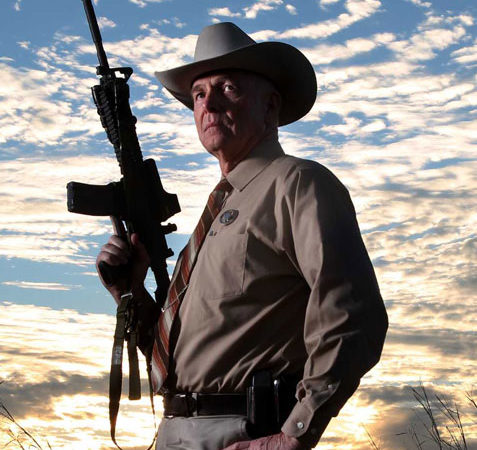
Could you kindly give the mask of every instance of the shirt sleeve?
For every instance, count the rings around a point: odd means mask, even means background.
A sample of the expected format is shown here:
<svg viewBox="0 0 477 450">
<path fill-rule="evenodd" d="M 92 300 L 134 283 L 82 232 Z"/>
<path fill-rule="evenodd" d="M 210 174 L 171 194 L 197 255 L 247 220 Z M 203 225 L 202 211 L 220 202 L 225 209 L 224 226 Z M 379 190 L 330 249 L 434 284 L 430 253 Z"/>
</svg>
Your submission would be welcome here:
<svg viewBox="0 0 477 450">
<path fill-rule="evenodd" d="M 379 361 L 388 324 L 387 317 L 372 265 L 362 240 L 354 209 L 347 190 L 327 169 L 319 165 L 300 170 L 287 185 L 285 202 L 291 229 L 290 255 L 310 288 L 304 327 L 304 341 L 308 357 L 305 366 L 302 380 L 298 383 L 296 395 L 298 401 L 281 429 L 285 434 L 295 437 L 310 447 L 315 446 L 331 417 L 336 416 L 347 400 L 359 386 L 360 378 Z"/>
</svg>

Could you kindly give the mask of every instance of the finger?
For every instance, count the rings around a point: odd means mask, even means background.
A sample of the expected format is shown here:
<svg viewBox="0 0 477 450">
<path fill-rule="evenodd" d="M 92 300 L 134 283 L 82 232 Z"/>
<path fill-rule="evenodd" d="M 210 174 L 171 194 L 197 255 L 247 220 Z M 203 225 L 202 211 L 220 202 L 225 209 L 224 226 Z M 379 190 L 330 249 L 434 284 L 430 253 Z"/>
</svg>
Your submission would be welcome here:
<svg viewBox="0 0 477 450">
<path fill-rule="evenodd" d="M 149 256 L 146 248 L 140 240 L 138 234 L 134 232 L 131 236 L 131 243 L 133 247 L 135 255 L 139 260 L 145 261 L 149 262 Z"/>
<path fill-rule="evenodd" d="M 271 435 L 273 436 L 267 436 L 260 438 L 254 440 L 250 442 L 250 450 L 277 450 L 275 449 L 281 448 L 279 439 L 275 439 L 276 435 Z"/>
<path fill-rule="evenodd" d="M 249 449 L 249 445 L 250 441 L 241 441 L 233 444 L 222 450 L 244 450 Z"/>
<path fill-rule="evenodd" d="M 104 262 L 105 263 L 110 266 L 118 266 L 127 263 L 127 259 L 121 258 L 116 255 L 109 253 L 105 252 L 99 254 L 96 261 L 96 265 L 99 266 L 99 264 Z"/>
<path fill-rule="evenodd" d="M 138 233 L 132 233 L 131 238 L 131 244 L 135 247 L 139 249 L 145 249 L 145 248 L 139 237 Z"/>
<path fill-rule="evenodd" d="M 122 250 L 117 247 L 112 245 L 107 244 L 102 247 L 101 251 L 98 255 L 97 262 L 103 261 L 111 265 L 127 264 L 129 257 L 129 252 Z"/>
<path fill-rule="evenodd" d="M 107 244 L 113 245 L 119 248 L 124 250 L 129 251 L 129 245 L 127 241 L 123 238 L 116 235 L 111 235 L 109 239 Z"/>
<path fill-rule="evenodd" d="M 261 439 L 258 439 L 251 441 L 249 448 L 251 450 L 261 450 L 268 449 L 268 445 L 267 447 L 266 442 L 263 438 L 259 438 Z"/>
<path fill-rule="evenodd" d="M 131 252 L 128 246 L 122 247 L 119 246 L 115 244 L 107 243 L 102 247 L 101 251 L 102 251 L 113 254 L 114 255 L 121 256 L 125 256 L 126 258 L 130 258 Z"/>
</svg>

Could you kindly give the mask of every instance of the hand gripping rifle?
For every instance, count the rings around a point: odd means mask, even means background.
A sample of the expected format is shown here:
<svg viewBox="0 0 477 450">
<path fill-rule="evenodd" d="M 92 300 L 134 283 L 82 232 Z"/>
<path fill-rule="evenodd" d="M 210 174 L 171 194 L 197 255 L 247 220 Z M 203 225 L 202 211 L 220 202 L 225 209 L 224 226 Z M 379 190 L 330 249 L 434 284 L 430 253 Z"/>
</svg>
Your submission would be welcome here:
<svg viewBox="0 0 477 450">
<path fill-rule="evenodd" d="M 92 95 L 103 126 L 110 141 L 113 145 L 122 176 L 120 181 L 102 185 L 93 185 L 71 182 L 67 186 L 67 203 L 69 212 L 98 216 L 110 216 L 115 233 L 125 238 L 137 233 L 147 250 L 150 260 L 150 266 L 156 281 L 155 299 L 158 307 L 162 306 L 166 298 L 169 282 L 166 259 L 173 254 L 166 242 L 165 235 L 176 230 L 175 224 L 160 225 L 180 210 L 177 196 L 166 192 L 162 186 L 154 159 L 143 159 L 135 128 L 136 118 L 131 111 L 129 103 L 129 87 L 127 82 L 133 72 L 131 67 L 110 68 L 102 43 L 101 36 L 91 0 L 82 0 L 99 61 L 96 72 L 100 77 L 100 84 L 92 87 Z M 131 294 L 122 297 L 118 310 L 110 380 L 110 409 L 111 435 L 115 445 L 115 426 L 121 392 L 123 340 L 127 339 L 130 364 L 130 380 L 129 399 L 137 399 L 141 396 L 136 346 L 137 342 L 137 308 Z M 98 268 L 106 284 L 111 285 L 118 280 L 127 276 L 127 266 L 110 266 L 103 261 Z M 127 236 L 124 230 L 124 223 L 127 231 Z"/>
</svg>

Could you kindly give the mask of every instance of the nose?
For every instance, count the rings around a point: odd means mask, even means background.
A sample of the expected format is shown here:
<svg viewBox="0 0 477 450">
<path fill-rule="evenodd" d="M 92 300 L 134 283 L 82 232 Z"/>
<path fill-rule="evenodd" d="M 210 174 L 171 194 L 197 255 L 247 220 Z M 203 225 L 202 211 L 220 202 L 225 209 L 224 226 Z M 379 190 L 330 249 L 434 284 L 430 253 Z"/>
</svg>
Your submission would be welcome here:
<svg viewBox="0 0 477 450">
<path fill-rule="evenodd" d="M 215 112 L 219 111 L 220 101 L 217 94 L 214 89 L 210 89 L 206 94 L 203 101 L 203 105 L 205 109 L 209 112 Z"/>
</svg>

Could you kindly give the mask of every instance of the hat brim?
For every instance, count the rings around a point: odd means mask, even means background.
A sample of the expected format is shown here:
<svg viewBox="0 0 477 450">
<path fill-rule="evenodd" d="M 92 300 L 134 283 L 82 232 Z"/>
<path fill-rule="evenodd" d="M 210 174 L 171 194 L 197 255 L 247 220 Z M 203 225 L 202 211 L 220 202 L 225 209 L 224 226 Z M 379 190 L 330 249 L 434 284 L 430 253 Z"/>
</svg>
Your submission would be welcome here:
<svg viewBox="0 0 477 450">
<path fill-rule="evenodd" d="M 315 102 L 317 89 L 315 73 L 313 67 L 306 57 L 296 48 L 285 43 L 277 42 L 264 42 L 250 45 L 220 56 L 195 62 L 165 71 L 155 72 L 155 76 L 172 95 L 190 109 L 193 109 L 193 100 L 190 92 L 193 81 L 199 77 L 209 72 L 223 70 L 242 70 L 254 72 L 268 78 L 274 85 L 281 95 L 282 99 L 279 121 L 280 126 L 294 122 L 307 114 Z"/>
</svg>

